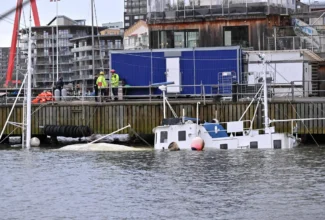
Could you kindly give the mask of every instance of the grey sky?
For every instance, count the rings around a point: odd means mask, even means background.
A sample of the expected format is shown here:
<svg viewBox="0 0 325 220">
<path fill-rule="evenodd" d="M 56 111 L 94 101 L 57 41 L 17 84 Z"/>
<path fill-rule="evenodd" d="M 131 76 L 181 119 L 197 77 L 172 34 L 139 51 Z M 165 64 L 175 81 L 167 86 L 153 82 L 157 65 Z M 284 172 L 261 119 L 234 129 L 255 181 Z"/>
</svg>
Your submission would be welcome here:
<svg viewBox="0 0 325 220">
<path fill-rule="evenodd" d="M 124 0 L 94 0 L 96 8 L 98 24 L 101 25 L 102 23 L 119 21 L 123 21 L 124 5 Z M 87 19 L 87 24 L 91 24 L 91 0 L 59 0 L 59 15 L 65 15 L 73 19 Z M 56 3 L 49 0 L 37 0 L 37 4 L 38 8 L 41 25 L 45 25 L 52 19 L 56 16 Z M 0 21 L 0 47 L 9 47 L 11 42 L 11 38 L 15 13 L 13 13 L 5 19 Z M 16 5 L 16 0 L 1 0 L 1 5 L 0 14 L 10 9 Z M 22 13 L 21 21 L 20 25 L 25 25 L 24 19 L 27 26 L 29 23 L 29 6 L 24 8 L 24 14 Z M 94 20 L 94 24 L 96 25 L 96 20 Z"/>
</svg>

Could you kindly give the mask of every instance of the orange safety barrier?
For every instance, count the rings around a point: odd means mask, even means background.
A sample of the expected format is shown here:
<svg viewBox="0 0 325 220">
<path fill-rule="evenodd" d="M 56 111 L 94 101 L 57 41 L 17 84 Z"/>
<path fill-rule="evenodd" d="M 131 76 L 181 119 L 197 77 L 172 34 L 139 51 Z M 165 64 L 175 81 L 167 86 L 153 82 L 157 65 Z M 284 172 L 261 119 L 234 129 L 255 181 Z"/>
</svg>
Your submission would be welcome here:
<svg viewBox="0 0 325 220">
<path fill-rule="evenodd" d="M 44 92 L 40 93 L 33 101 L 32 99 L 32 103 L 44 103 L 48 101 L 53 101 L 55 100 L 52 93 L 50 92 Z"/>
</svg>

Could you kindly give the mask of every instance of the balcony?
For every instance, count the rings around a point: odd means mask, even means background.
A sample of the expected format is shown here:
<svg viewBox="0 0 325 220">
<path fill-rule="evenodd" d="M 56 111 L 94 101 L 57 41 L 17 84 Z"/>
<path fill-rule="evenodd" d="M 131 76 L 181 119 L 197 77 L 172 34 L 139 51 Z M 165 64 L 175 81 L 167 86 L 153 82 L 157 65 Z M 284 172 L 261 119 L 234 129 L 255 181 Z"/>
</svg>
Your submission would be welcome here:
<svg viewBox="0 0 325 220">
<path fill-rule="evenodd" d="M 72 68 L 73 71 L 80 71 L 91 70 L 93 69 L 93 65 L 85 65 L 81 66 L 77 66 Z M 95 69 L 102 69 L 102 66 L 100 65 L 95 65 Z M 109 69 L 109 68 L 108 64 L 104 64 L 103 68 L 105 69 Z"/>
<path fill-rule="evenodd" d="M 75 59 L 74 58 L 74 62 L 86 61 L 90 61 L 92 60 L 92 56 L 90 55 L 86 56 L 78 57 Z M 105 59 L 109 59 L 109 56 L 95 56 L 94 59 L 96 60 Z"/>
<path fill-rule="evenodd" d="M 301 26 L 297 26 L 277 27 L 275 29 L 275 36 L 277 37 L 271 36 L 273 37 L 267 37 L 267 50 L 288 50 L 307 49 L 312 51 L 316 53 L 325 53 L 325 26 L 312 26 L 305 24 Z"/>
</svg>

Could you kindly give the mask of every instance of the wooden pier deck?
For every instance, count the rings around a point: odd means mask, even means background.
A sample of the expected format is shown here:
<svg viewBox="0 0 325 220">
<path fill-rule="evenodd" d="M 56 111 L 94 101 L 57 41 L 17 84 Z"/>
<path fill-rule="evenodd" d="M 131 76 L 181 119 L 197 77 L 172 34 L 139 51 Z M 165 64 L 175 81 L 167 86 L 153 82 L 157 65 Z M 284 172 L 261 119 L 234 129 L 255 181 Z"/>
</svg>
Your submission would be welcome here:
<svg viewBox="0 0 325 220">
<path fill-rule="evenodd" d="M 159 125 L 163 117 L 163 106 L 161 100 L 153 101 L 143 101 L 136 100 L 132 101 L 122 101 L 102 103 L 74 101 L 76 102 L 67 102 L 49 103 L 41 105 L 37 104 L 32 106 L 32 135 L 43 135 L 42 127 L 46 125 L 87 125 L 92 129 L 94 133 L 105 134 L 112 132 L 129 124 L 136 132 L 144 134 L 152 134 L 152 130 L 155 126 Z M 325 117 L 325 99 L 319 99 L 312 102 L 309 100 L 302 100 L 290 102 L 286 101 L 272 101 L 269 105 L 269 113 L 271 119 L 317 118 Z M 238 120 L 250 102 L 227 102 L 215 103 L 208 99 L 205 104 L 201 101 L 199 108 L 199 116 L 202 121 L 210 121 L 216 117 L 216 110 L 218 113 L 218 120 L 222 122 L 229 121 Z M 298 122 L 298 134 L 325 134 L 325 120 L 310 120 L 312 121 Z M 199 100 L 169 100 L 172 106 L 178 116 L 181 116 L 183 107 L 187 117 L 196 117 L 196 102 Z M 12 105 L 0 105 L 0 128 L 3 128 L 7 117 L 10 111 Z M 16 122 L 21 122 L 23 117 L 23 109 L 21 105 L 17 105 L 10 120 Z M 281 132 L 291 132 L 291 122 L 284 123 L 275 123 L 276 131 Z M 263 128 L 263 113 L 260 106 L 253 127 L 256 128 Z M 243 119 L 248 120 L 252 118 L 256 104 L 253 104 Z M 4 134 L 9 134 L 16 128 L 12 125 L 8 125 Z M 21 135 L 22 131 L 19 127 L 11 135 Z M 173 117 L 168 107 L 167 107 L 168 117 Z M 248 121 L 244 126 L 249 127 Z"/>
</svg>

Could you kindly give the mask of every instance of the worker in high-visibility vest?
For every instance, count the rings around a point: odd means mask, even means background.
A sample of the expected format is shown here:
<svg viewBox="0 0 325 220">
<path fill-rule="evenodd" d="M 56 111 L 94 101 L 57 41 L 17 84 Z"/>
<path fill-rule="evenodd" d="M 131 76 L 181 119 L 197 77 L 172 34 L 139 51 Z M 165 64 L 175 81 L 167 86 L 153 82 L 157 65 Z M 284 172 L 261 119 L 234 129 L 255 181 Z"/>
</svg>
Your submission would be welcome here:
<svg viewBox="0 0 325 220">
<path fill-rule="evenodd" d="M 105 78 L 104 73 L 105 72 L 101 71 L 99 77 L 97 79 L 96 83 L 98 87 L 100 96 L 103 96 L 101 97 L 105 96 L 105 92 L 107 88 L 107 83 Z"/>
<path fill-rule="evenodd" d="M 113 68 L 111 71 L 112 75 L 111 78 L 111 82 L 114 98 L 115 99 L 117 99 L 118 92 L 119 80 L 119 76 Z"/>
</svg>

